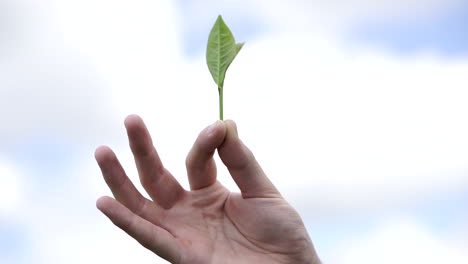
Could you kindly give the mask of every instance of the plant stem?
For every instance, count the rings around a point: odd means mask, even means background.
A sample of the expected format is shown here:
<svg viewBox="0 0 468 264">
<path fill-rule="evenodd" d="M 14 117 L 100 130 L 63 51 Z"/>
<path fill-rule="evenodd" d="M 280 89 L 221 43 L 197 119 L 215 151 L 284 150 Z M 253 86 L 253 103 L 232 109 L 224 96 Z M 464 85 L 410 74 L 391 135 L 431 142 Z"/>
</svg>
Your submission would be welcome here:
<svg viewBox="0 0 468 264">
<path fill-rule="evenodd" d="M 223 89 L 222 87 L 218 87 L 219 97 L 219 106 L 220 116 L 220 120 L 223 120 Z"/>
</svg>

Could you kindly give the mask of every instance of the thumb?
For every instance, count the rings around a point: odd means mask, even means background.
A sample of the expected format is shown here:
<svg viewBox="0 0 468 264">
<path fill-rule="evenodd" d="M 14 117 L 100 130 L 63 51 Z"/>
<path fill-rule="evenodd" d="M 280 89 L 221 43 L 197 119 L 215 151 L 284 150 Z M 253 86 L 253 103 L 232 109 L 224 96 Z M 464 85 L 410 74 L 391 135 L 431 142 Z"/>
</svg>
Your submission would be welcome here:
<svg viewBox="0 0 468 264">
<path fill-rule="evenodd" d="M 261 197 L 265 198 L 270 197 L 277 197 L 281 196 L 277 189 L 267 177 L 255 158 L 253 154 L 243 143 L 239 138 L 235 122 L 231 120 L 226 120 L 226 135 L 223 143 L 218 148 L 218 153 L 222 161 L 229 171 L 234 180 L 240 189 L 243 197 L 246 198 L 257 198 Z"/>
</svg>

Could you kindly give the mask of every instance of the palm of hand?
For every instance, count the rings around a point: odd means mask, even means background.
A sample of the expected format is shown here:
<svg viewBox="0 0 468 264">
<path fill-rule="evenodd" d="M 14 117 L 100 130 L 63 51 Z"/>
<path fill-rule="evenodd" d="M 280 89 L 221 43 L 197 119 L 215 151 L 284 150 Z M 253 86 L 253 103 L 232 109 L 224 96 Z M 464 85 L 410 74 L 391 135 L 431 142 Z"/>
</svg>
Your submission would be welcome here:
<svg viewBox="0 0 468 264">
<path fill-rule="evenodd" d="M 257 164 L 251 153 L 238 139 L 234 123 L 228 121 L 224 123 L 218 122 L 200 134 L 187 158 L 187 169 L 192 191 L 185 191 L 162 165 L 144 124 L 138 117 L 129 117 L 126 122 L 131 147 L 135 157 L 142 184 L 154 201 L 144 198 L 128 179 L 112 151 L 106 148 L 99 148 L 96 152 L 96 157 L 108 184 L 117 200 L 107 197 L 98 200 L 97 205 L 114 223 L 136 239 L 144 246 L 168 261 L 179 264 L 192 263 L 319 263 L 310 239 L 298 214 L 282 197 Z M 212 157 L 216 148 L 221 158 L 243 193 L 231 193 L 216 180 L 216 167 Z"/>
<path fill-rule="evenodd" d="M 166 220 L 168 229 L 175 237 L 179 237 L 184 253 L 181 258 L 181 263 L 230 263 L 226 260 L 233 260 L 233 263 L 296 263 L 310 244 L 306 231 L 302 227 L 300 219 L 291 207 L 281 198 L 254 198 L 244 199 L 240 194 L 230 193 L 217 183 L 207 188 L 190 193 L 186 200 L 182 200 L 180 205 L 175 205 L 172 211 L 168 213 Z"/>
</svg>

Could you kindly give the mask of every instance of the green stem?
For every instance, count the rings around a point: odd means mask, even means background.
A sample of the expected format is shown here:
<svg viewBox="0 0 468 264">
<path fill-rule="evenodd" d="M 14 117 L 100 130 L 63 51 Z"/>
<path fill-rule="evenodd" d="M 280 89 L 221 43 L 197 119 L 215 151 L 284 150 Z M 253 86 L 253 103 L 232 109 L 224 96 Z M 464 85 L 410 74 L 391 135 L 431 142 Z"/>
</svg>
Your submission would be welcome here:
<svg viewBox="0 0 468 264">
<path fill-rule="evenodd" d="M 218 87 L 219 97 L 219 106 L 220 116 L 220 120 L 223 120 L 223 89 L 222 87 Z"/>
</svg>

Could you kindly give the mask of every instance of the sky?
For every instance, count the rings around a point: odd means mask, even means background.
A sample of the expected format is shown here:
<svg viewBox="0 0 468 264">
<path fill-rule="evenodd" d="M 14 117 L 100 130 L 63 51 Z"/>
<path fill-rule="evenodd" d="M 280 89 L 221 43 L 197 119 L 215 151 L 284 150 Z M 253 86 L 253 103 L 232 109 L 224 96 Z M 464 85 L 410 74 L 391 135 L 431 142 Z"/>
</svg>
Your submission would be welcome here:
<svg viewBox="0 0 468 264">
<path fill-rule="evenodd" d="M 198 132 L 218 118 L 217 91 L 206 66 L 204 54 L 209 31 L 218 14 L 222 14 L 238 41 L 246 43 L 229 70 L 225 83 L 225 117 L 237 121 L 241 138 L 250 147 L 268 175 L 303 218 L 321 259 L 326 263 L 468 263 L 468 125 L 466 121 L 468 110 L 468 36 L 466 30 L 468 2 L 460 0 L 330 1 L 314 0 L 269 1 L 263 0 L 179 1 L 159 0 L 114 1 L 106 0 L 1 0 L 0 5 L 0 253 L 0 264 L 45 263 L 165 263 L 113 226 L 95 207 L 95 199 L 110 193 L 101 176 L 93 154 L 96 147 L 106 144 L 114 149 L 130 177 L 137 182 L 137 174 L 126 138 L 123 119 L 134 112 L 144 118 L 165 164 L 184 186 L 188 187 L 184 165 L 185 157 Z M 220 166 L 219 179 L 234 192 L 237 188 L 225 169 Z"/>
</svg>

